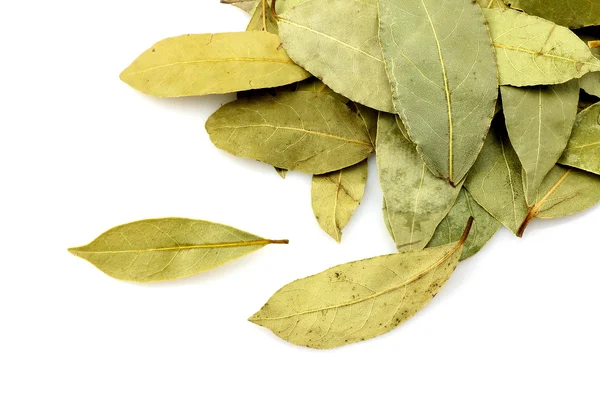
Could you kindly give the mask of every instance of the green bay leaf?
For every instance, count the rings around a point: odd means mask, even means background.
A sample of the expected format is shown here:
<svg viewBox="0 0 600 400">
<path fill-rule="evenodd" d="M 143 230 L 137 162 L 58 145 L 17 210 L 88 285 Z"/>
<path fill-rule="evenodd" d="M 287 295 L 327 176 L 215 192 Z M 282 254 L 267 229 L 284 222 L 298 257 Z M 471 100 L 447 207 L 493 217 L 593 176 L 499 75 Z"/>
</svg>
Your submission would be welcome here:
<svg viewBox="0 0 600 400">
<path fill-rule="evenodd" d="M 277 291 L 260 310 L 249 319 L 253 323 L 268 328 L 281 338 L 294 344 L 319 349 L 329 349 L 372 338 L 388 332 L 412 317 L 436 295 L 451 276 L 457 265 L 470 227 L 470 223 L 459 242 L 412 252 L 394 254 L 343 264 L 306 278 L 294 281 Z"/>
<path fill-rule="evenodd" d="M 260 249 L 270 243 L 287 243 L 287 240 L 270 240 L 224 225 L 207 221 L 178 218 L 163 218 L 138 221 L 112 228 L 86 246 L 69 249 L 71 253 L 90 262 L 103 272 L 114 278 L 127 281 L 144 282 L 171 280 L 191 276 L 214 268 Z"/>
<path fill-rule="evenodd" d="M 377 138 L 376 155 L 381 187 L 385 201 L 384 214 L 388 224 L 390 233 L 396 244 L 399 251 L 418 250 L 423 249 L 431 239 L 437 227 L 453 206 L 460 191 L 462 183 L 457 187 L 453 187 L 443 180 L 433 175 L 428 169 L 412 144 L 404 138 L 394 116 L 390 114 L 380 113 Z"/>
<path fill-rule="evenodd" d="M 394 112 L 389 84 L 378 40 L 377 8 L 376 0 L 329 0 L 325 3 L 321 0 L 308 0 L 278 15 L 278 22 L 283 45 L 292 59 L 336 92 L 356 102 L 378 110 Z"/>
<path fill-rule="evenodd" d="M 292 61 L 281 47 L 279 38 L 275 35 L 267 32 L 237 32 L 229 33 L 186 35 L 170 38 L 160 41 L 137 58 L 121 75 L 121 79 L 130 86 L 144 93 L 158 97 L 176 97 L 226 93 L 255 89 L 281 86 L 308 78 L 310 75 Z"/>
<path fill-rule="evenodd" d="M 471 0 L 379 0 L 380 18 L 380 39 L 386 65 L 390 79 L 395 107 L 404 122 L 412 140 L 431 171 L 455 185 L 465 177 L 482 147 L 494 113 L 497 97 L 497 74 L 494 52 L 488 30 L 480 7 Z"/>
<path fill-rule="evenodd" d="M 526 198 L 529 205 L 533 204 L 537 190 L 548 172 L 553 168 L 567 145 L 576 116 L 580 89 L 578 80 L 573 80 L 564 84 L 549 86 L 541 86 L 521 88 L 505 86 L 501 87 L 502 103 L 510 141 L 519 158 L 524 170 L 523 178 Z"/>
<path fill-rule="evenodd" d="M 600 25 L 600 2 L 597 0 L 504 0 L 510 7 L 554 22 L 559 25 L 565 26 L 571 28 L 579 28 L 587 26 Z"/>
<path fill-rule="evenodd" d="M 514 10 L 490 9 L 482 10 L 488 21 L 493 42 L 496 52 L 501 85 L 523 86 L 550 85 L 563 83 L 573 79 L 582 77 L 589 72 L 600 71 L 600 60 L 594 57 L 587 45 L 568 29 L 538 17 L 528 15 Z"/>
<path fill-rule="evenodd" d="M 347 107 L 331 96 L 322 93 L 300 92 L 292 92 L 269 96 L 238 100 L 222 107 L 209 118 L 206 124 L 206 129 L 215 145 L 219 148 L 237 156 L 261 161 L 280 168 L 314 174 L 322 174 L 339 170 L 358 163 L 366 158 L 374 150 L 370 142 L 368 134 L 360 118 Z"/>
<path fill-rule="evenodd" d="M 559 161 L 561 164 L 573 167 L 600 175 L 600 103 L 597 103 L 579 113 L 573 128 L 572 134 L 565 151 Z"/>
</svg>

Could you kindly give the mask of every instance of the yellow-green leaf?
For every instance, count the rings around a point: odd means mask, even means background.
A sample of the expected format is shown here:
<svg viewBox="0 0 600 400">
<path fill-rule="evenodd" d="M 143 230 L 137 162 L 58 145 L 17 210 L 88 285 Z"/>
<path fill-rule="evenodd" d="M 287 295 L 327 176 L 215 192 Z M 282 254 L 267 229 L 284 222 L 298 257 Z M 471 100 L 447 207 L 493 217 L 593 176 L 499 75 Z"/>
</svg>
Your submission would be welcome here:
<svg viewBox="0 0 600 400">
<path fill-rule="evenodd" d="M 248 31 L 264 31 L 272 33 L 278 35 L 279 31 L 277 21 L 271 10 L 270 1 L 263 1 L 261 0 L 251 14 L 252 14 L 251 19 L 246 29 Z"/>
<path fill-rule="evenodd" d="M 260 249 L 270 243 L 287 243 L 287 240 L 270 240 L 227 226 L 207 221 L 178 218 L 163 218 L 138 221 L 112 228 L 86 246 L 69 249 L 71 253 L 90 262 L 103 272 L 114 278 L 127 281 L 144 282 L 171 280 L 191 276 L 214 268 Z"/>
<path fill-rule="evenodd" d="M 292 61 L 281 47 L 279 38 L 275 35 L 267 32 L 237 32 L 229 33 L 185 35 L 161 40 L 137 58 L 121 75 L 121 79 L 130 86 L 144 93 L 158 97 L 176 97 L 228 93 L 259 88 L 277 87 L 305 79 L 310 75 Z"/>
<path fill-rule="evenodd" d="M 600 72 L 592 72 L 584 75 L 580 80 L 581 87 L 585 92 L 589 94 L 600 98 Z M 600 38 L 600 31 L 595 35 L 590 35 L 587 31 L 583 33 L 578 33 L 579 37 L 585 42 L 587 43 L 599 40 Z M 591 49 L 592 54 L 597 58 L 600 59 L 600 47 L 596 47 Z"/>
<path fill-rule="evenodd" d="M 373 150 L 367 131 L 359 117 L 346 106 L 331 96 L 322 93 L 300 92 L 281 93 L 274 97 L 268 96 L 237 100 L 222 107 L 207 120 L 206 127 L 212 141 L 219 148 L 237 156 L 254 159 L 281 168 L 315 174 L 322 174 L 338 170 L 358 163 L 368 157 Z"/>
<path fill-rule="evenodd" d="M 564 165 L 573 167 L 600 175 L 600 102 L 584 110 L 578 115 L 573 128 L 572 134 L 566 149 L 559 162 Z"/>
<path fill-rule="evenodd" d="M 600 25 L 600 3 L 596 0 L 504 0 L 510 7 L 554 22 L 557 24 L 571 28 L 579 28 L 587 26 Z"/>
</svg>

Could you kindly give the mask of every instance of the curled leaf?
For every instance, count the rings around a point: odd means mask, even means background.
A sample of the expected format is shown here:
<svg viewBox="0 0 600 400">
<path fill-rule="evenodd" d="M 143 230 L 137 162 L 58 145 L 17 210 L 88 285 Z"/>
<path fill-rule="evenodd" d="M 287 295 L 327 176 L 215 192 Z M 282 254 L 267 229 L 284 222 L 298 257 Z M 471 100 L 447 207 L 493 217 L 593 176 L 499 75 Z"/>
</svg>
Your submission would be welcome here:
<svg viewBox="0 0 600 400">
<path fill-rule="evenodd" d="M 564 165 L 573 167 L 600 175 L 600 102 L 584 110 L 577 116 L 568 145 L 559 162 Z"/>
</svg>

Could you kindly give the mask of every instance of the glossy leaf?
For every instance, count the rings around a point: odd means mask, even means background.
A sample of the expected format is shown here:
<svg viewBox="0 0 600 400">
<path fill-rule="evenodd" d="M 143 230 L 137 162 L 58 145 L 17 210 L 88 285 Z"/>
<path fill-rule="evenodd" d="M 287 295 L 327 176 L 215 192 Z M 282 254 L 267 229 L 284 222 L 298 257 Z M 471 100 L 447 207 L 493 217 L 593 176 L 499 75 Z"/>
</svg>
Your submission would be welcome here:
<svg viewBox="0 0 600 400">
<path fill-rule="evenodd" d="M 453 206 L 460 191 L 461 182 L 457 188 L 453 187 L 443 180 L 434 176 L 428 169 L 415 149 L 414 145 L 404 138 L 393 115 L 380 113 L 376 149 L 376 155 L 380 181 L 386 206 L 385 214 L 388 220 L 391 235 L 395 242 L 399 251 L 419 250 L 424 248 L 431 239 L 437 227 Z"/>
<path fill-rule="evenodd" d="M 522 181 L 522 168 L 517 155 L 509 142 L 502 117 L 496 119 L 484 145 L 483 149 L 465 182 L 466 188 L 478 204 L 505 226 L 517 234 L 520 225 L 528 211 Z"/>
<path fill-rule="evenodd" d="M 448 1 L 428 0 L 379 0 L 380 18 L 380 39 L 386 65 L 390 78 L 395 107 L 430 171 L 455 185 L 462 181 L 476 159 L 482 147 L 494 114 L 497 97 L 497 72 L 494 53 L 481 8 L 471 0 L 452 0 Z"/>
<path fill-rule="evenodd" d="M 589 72 L 600 71 L 600 60 L 596 59 L 590 51 L 589 47 L 568 29 L 543 19 L 512 10 L 492 9 L 484 9 L 483 11 L 488 21 L 497 57 L 498 67 L 501 85 L 523 86 L 550 85 L 563 83 L 575 78 L 579 78 Z"/>
<path fill-rule="evenodd" d="M 275 293 L 261 309 L 248 320 L 267 328 L 281 338 L 294 344 L 319 349 L 333 348 L 375 337 L 390 331 L 413 316 L 437 294 L 455 270 L 470 228 L 470 223 L 459 242 L 419 251 L 395 254 L 357 261 L 337 266 L 315 275 L 292 282 Z"/>
<path fill-rule="evenodd" d="M 278 24 L 283 45 L 292 59 L 335 91 L 354 101 L 378 110 L 394 112 L 389 84 L 378 40 L 377 8 L 375 0 L 328 0 L 325 6 L 322 0 L 309 0 L 279 15 Z"/>
<path fill-rule="evenodd" d="M 554 166 L 560 157 L 568 142 L 576 115 L 580 89 L 578 80 L 573 80 L 564 84 L 549 86 L 541 86 L 522 88 L 505 86 L 501 87 L 503 108 L 510 141 L 519 158 L 524 170 L 523 178 L 526 198 L 528 204 L 532 205 L 538 189 L 546 175 Z"/>
<path fill-rule="evenodd" d="M 239 157 L 250 158 L 281 168 L 315 174 L 322 174 L 338 170 L 358 163 L 368 157 L 373 151 L 367 132 L 359 117 L 346 106 L 330 96 L 324 94 L 305 92 L 293 92 L 236 101 L 225 105 L 211 116 L 206 123 L 206 129 L 215 145 L 219 148 Z"/>
<path fill-rule="evenodd" d="M 566 149 L 559 162 L 564 165 L 573 167 L 600 175 L 600 102 L 586 109 L 579 114 L 574 125 L 571 137 L 569 141 Z"/>
<path fill-rule="evenodd" d="M 502 225 L 473 199 L 466 189 L 463 189 L 450 212 L 438 226 L 432 239 L 429 243 L 427 247 L 432 247 L 444 245 L 459 240 L 464 231 L 464 227 L 470 218 L 474 218 L 473 227 L 469 236 L 465 243 L 463 251 L 460 260 L 464 260 L 474 255 L 481 250 L 490 239 L 495 235 Z"/>
<path fill-rule="evenodd" d="M 365 160 L 359 164 L 326 174 L 322 175 L 314 175 L 312 179 L 311 194 L 313 212 L 319 224 L 324 231 L 339 243 L 341 242 L 342 234 L 342 229 L 347 225 L 356 209 L 359 205 L 363 196 L 367 180 L 368 172 L 368 162 Z"/>
<path fill-rule="evenodd" d="M 512 8 L 524 11 L 528 14 L 534 15 L 554 22 L 559 25 L 565 26 L 571 28 L 578 28 L 595 25 L 600 25 L 600 3 L 596 0 L 503 0 Z"/>
<path fill-rule="evenodd" d="M 280 86 L 306 79 L 310 75 L 291 60 L 280 46 L 280 42 L 277 36 L 267 32 L 237 32 L 233 33 L 186 35 L 166 39 L 157 43 L 134 61 L 121 75 L 121 79 L 130 86 L 144 93 L 159 97 L 176 97 L 226 93 L 254 89 Z"/>
<path fill-rule="evenodd" d="M 551 219 L 568 216 L 585 210 L 597 204 L 600 200 L 600 176 L 570 168 L 560 166 L 556 166 L 548 175 L 538 191 L 535 204 L 531 207 L 524 221 L 519 230 L 518 235 L 521 237 L 531 221 L 535 218 Z"/>
<path fill-rule="evenodd" d="M 86 246 L 69 249 L 71 253 L 92 263 L 103 272 L 114 278 L 127 281 L 144 282 L 171 280 L 191 276 L 214 268 L 260 249 L 270 243 L 287 243 L 287 240 L 270 240 L 227 226 L 207 221 L 178 218 L 163 218 L 138 221 L 112 228 Z"/>
</svg>

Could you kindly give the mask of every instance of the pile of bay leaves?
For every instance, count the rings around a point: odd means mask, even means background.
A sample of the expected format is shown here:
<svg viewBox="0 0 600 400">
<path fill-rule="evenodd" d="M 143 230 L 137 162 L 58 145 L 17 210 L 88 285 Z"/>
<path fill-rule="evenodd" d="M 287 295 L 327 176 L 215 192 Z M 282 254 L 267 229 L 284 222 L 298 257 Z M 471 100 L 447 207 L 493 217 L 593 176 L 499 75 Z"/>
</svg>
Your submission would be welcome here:
<svg viewBox="0 0 600 400">
<path fill-rule="evenodd" d="M 153 97 L 176 97 L 238 92 L 238 99 L 220 108 L 207 120 L 206 129 L 215 146 L 234 155 L 272 164 L 284 178 L 288 169 L 312 174 L 312 208 L 320 226 L 337 241 L 361 200 L 367 177 L 367 157 L 375 152 L 384 199 L 383 216 L 399 253 L 340 265 L 283 287 L 249 320 L 270 329 L 288 342 L 315 348 L 331 348 L 383 335 L 412 316 L 435 296 L 461 261 L 477 253 L 502 225 L 521 237 L 534 218 L 559 218 L 587 209 L 600 200 L 600 4 L 599 0 L 220 0 L 248 11 L 252 16 L 247 32 L 187 35 L 161 40 L 136 59 L 121 75 L 123 82 Z M 266 239 L 217 223 L 177 218 L 140 221 L 113 228 L 88 245 L 70 250 L 115 278 L 141 282 L 181 278 L 207 270 L 272 243 L 288 242 Z"/>
</svg>

